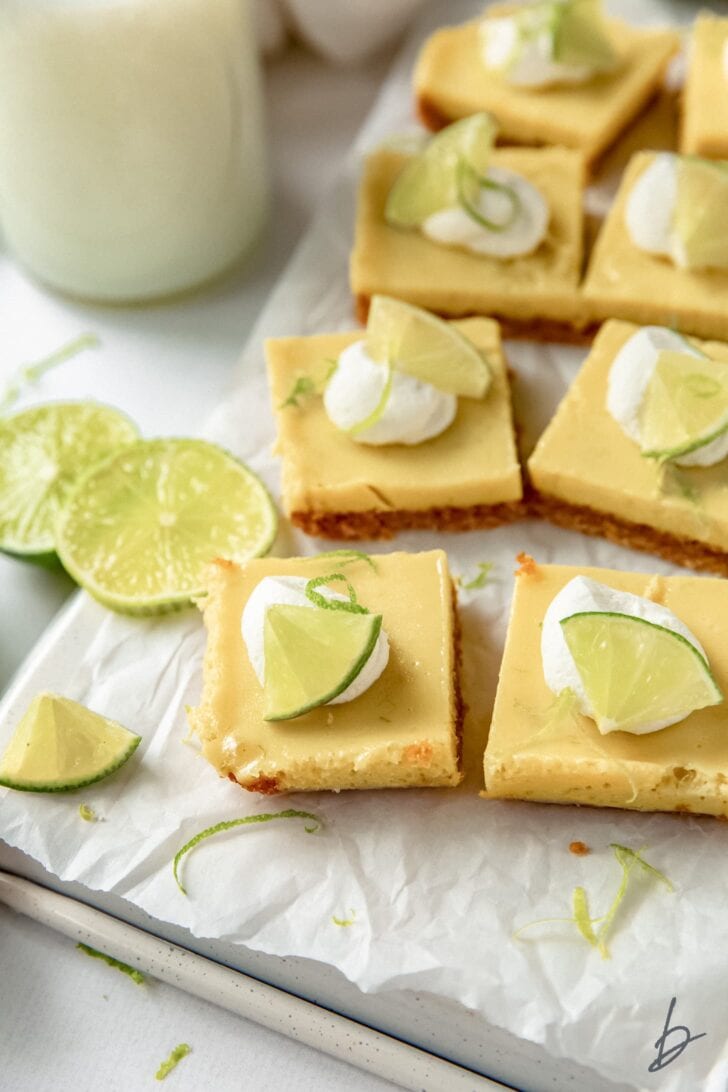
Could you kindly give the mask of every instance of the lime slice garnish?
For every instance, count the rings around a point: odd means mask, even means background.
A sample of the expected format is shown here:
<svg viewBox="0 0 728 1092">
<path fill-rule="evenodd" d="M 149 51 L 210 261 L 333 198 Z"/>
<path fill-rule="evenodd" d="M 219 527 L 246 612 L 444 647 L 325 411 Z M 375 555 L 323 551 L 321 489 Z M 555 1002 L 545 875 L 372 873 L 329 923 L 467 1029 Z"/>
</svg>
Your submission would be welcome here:
<svg viewBox="0 0 728 1092">
<path fill-rule="evenodd" d="M 620 730 L 636 732 L 675 723 L 696 710 L 722 702 L 723 696 L 704 657 L 685 637 L 666 628 L 631 615 L 609 612 L 582 612 L 561 620 L 563 634 L 601 732 Z"/>
<path fill-rule="evenodd" d="M 661 351 L 646 390 L 640 410 L 641 447 L 643 455 L 660 459 L 672 459 L 706 446 L 728 429 L 728 364 L 675 351 Z"/>
<path fill-rule="evenodd" d="M 382 617 L 378 615 L 277 604 L 266 611 L 264 640 L 265 654 L 265 719 L 271 721 L 292 719 L 332 700 L 347 689 L 360 673 L 372 654 L 380 634 Z"/>
<path fill-rule="evenodd" d="M 199 440 L 164 439 L 138 442 L 112 455 L 87 473 L 70 495 L 57 525 L 57 550 L 64 567 L 75 580 L 105 605 L 126 613 L 155 613 L 185 605 L 205 590 L 205 568 L 215 557 L 240 562 L 267 552 L 275 537 L 277 522 L 275 509 L 262 482 L 246 467 L 218 446 Z"/>
<path fill-rule="evenodd" d="M 426 311 L 390 297 L 376 295 L 372 298 L 366 333 L 367 351 L 374 360 L 389 363 L 396 369 L 432 385 L 445 392 L 467 397 L 482 398 L 490 387 L 491 375 L 488 365 L 475 346 L 452 325 Z"/>
<path fill-rule="evenodd" d="M 50 560 L 54 551 L 54 530 L 58 514 L 68 493 L 80 475 L 100 459 L 137 438 L 137 429 L 129 419 L 113 408 L 89 402 L 76 403 L 53 403 L 32 408 L 0 420 L 0 550 L 32 560 Z"/>
<path fill-rule="evenodd" d="M 432 138 L 422 153 L 410 160 L 396 180 L 389 193 L 385 210 L 385 219 L 393 226 L 410 228 L 418 226 L 434 213 L 460 203 L 463 185 L 467 184 L 472 202 L 477 199 L 478 182 L 487 170 L 497 127 L 490 115 L 479 113 L 453 123 Z M 463 182 L 463 167 L 467 169 L 467 179 Z"/>
<path fill-rule="evenodd" d="M 582 67 L 594 70 L 605 70 L 614 67 L 617 58 L 606 29 L 599 0 L 559 0 L 549 6 L 553 8 L 552 29 L 552 59 L 557 63 L 573 67 Z"/>
<path fill-rule="evenodd" d="M 677 196 L 672 226 L 680 246 L 682 262 L 687 268 L 728 268 L 728 164 L 691 157 L 681 157 L 678 162 L 677 173 Z"/>
<path fill-rule="evenodd" d="M 54 792 L 73 790 L 101 780 L 116 770 L 127 761 L 139 744 L 141 737 L 113 721 L 93 712 L 77 702 L 48 693 L 42 693 L 34 698 L 18 726 L 0 762 L 0 785 L 21 791 Z"/>
</svg>

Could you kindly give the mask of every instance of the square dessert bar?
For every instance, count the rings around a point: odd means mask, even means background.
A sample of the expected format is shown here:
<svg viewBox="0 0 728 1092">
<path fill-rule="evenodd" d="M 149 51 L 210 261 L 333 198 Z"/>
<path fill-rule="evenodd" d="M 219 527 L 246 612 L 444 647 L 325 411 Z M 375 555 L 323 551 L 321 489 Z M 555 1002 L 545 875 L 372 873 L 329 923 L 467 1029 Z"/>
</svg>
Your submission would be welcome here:
<svg viewBox="0 0 728 1092">
<path fill-rule="evenodd" d="M 728 816 L 728 751 L 727 711 L 725 703 L 699 710 L 670 727 L 644 735 L 616 731 L 602 736 L 591 719 L 560 706 L 544 681 L 540 647 L 542 618 L 555 595 L 576 575 L 589 576 L 613 588 L 649 598 L 673 611 L 692 631 L 704 647 L 717 685 L 728 694 L 728 581 L 695 577 L 668 577 L 567 566 L 536 565 L 517 578 L 490 733 L 484 760 L 485 796 L 566 804 L 581 804 L 651 811 L 683 811 Z"/>
<path fill-rule="evenodd" d="M 618 351 L 639 327 L 612 319 L 602 326 L 590 353 L 527 463 L 532 490 L 530 504 L 537 514 L 569 529 L 604 537 L 624 546 L 646 550 L 678 564 L 728 577 L 728 474 L 725 461 L 709 467 L 659 466 L 658 460 L 642 457 L 638 444 L 628 437 L 606 408 L 609 371 Z M 692 341 L 711 358 L 728 361 L 728 344 Z"/>
<path fill-rule="evenodd" d="M 726 92 L 725 51 L 728 47 L 728 19 L 703 12 L 698 17 L 693 28 L 688 70 L 683 96 L 680 150 L 685 153 L 728 160 L 728 96 Z"/>
<path fill-rule="evenodd" d="M 337 558 L 255 559 L 242 566 L 220 560 L 211 566 L 207 594 L 201 604 L 208 634 L 201 705 L 189 712 L 190 724 L 201 740 L 204 757 L 224 776 L 249 790 L 269 794 L 293 791 L 451 786 L 461 782 L 461 732 L 463 713 L 459 685 L 459 630 L 452 583 L 445 553 L 438 550 L 417 554 L 394 553 L 373 558 L 375 569 L 362 560 L 348 564 L 344 570 L 361 603 L 374 613 L 381 613 L 390 644 L 389 662 L 379 679 L 354 701 L 320 707 L 290 721 L 266 722 L 263 716 L 263 691 L 252 668 L 241 634 L 241 616 L 248 597 L 262 578 L 273 575 L 314 577 L 337 570 Z"/>
<path fill-rule="evenodd" d="M 439 30 L 426 41 L 416 66 L 414 80 L 417 110 L 424 124 L 436 130 L 458 119 L 483 110 L 491 113 L 499 123 L 499 139 L 506 143 L 563 145 L 581 150 L 590 169 L 660 88 L 668 61 L 679 48 L 679 36 L 670 31 L 638 29 L 612 19 L 606 22 L 621 64 L 612 72 L 602 73 L 586 83 L 529 89 L 510 85 L 500 75 L 487 71 L 481 60 L 478 21 Z M 507 14 L 492 7 L 492 15 Z"/>
<path fill-rule="evenodd" d="M 294 405 L 284 404 L 299 377 L 321 377 L 345 347 L 363 336 L 363 332 L 274 339 L 266 343 L 271 396 L 279 430 L 275 450 L 282 458 L 282 495 L 284 511 L 291 521 L 308 533 L 335 539 L 385 538 L 409 528 L 434 528 L 452 531 L 494 526 L 521 517 L 522 484 L 514 436 L 508 379 L 497 322 L 473 318 L 456 324 L 484 355 L 491 367 L 492 383 L 484 399 L 459 398 L 456 418 L 449 428 L 437 437 L 416 445 L 392 444 L 380 447 L 358 443 L 331 423 L 325 411 L 321 394 L 311 394 Z"/>
<path fill-rule="evenodd" d="M 504 260 L 434 243 L 418 231 L 388 226 L 384 214 L 388 193 L 409 157 L 404 154 L 382 149 L 367 158 L 359 196 L 350 277 L 359 319 L 364 323 L 372 294 L 390 295 L 451 318 L 475 314 L 489 315 L 502 321 L 504 335 L 559 340 L 583 340 L 582 302 L 579 291 L 583 254 L 583 161 L 578 152 L 562 148 L 542 149 L 496 149 L 491 165 L 519 172 L 541 190 L 549 204 L 551 216 L 547 237 L 532 254 Z"/>
<path fill-rule="evenodd" d="M 728 340 L 728 269 L 686 270 L 677 267 L 667 259 L 640 250 L 632 242 L 625 223 L 625 212 L 630 193 L 638 178 L 654 159 L 654 153 L 640 152 L 633 157 L 623 177 L 618 193 L 596 241 L 584 284 L 583 292 L 589 312 L 595 321 L 611 317 L 627 319 L 642 324 L 661 324 L 700 337 Z"/>
</svg>

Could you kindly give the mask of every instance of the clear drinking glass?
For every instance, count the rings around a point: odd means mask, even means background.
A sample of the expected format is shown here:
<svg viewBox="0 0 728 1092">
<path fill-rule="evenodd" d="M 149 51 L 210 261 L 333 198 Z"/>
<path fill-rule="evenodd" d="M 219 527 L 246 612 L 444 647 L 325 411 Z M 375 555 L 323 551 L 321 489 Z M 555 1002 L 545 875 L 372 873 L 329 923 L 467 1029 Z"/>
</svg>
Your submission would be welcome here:
<svg viewBox="0 0 728 1092">
<path fill-rule="evenodd" d="M 131 302 L 176 293 L 208 280 L 237 262 L 256 239 L 265 218 L 267 181 L 264 154 L 261 86 L 256 44 L 248 0 L 0 0 L 0 220 L 9 248 L 37 277 L 60 290 L 86 298 Z"/>
</svg>

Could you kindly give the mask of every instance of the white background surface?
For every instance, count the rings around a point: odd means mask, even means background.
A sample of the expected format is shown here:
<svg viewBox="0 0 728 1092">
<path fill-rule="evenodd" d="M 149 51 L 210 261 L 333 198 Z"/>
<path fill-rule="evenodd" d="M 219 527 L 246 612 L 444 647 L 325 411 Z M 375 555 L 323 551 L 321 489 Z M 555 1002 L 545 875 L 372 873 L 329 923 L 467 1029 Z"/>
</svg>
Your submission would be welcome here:
<svg viewBox="0 0 728 1092">
<path fill-rule="evenodd" d="M 193 434 L 231 385 L 239 353 L 269 291 L 284 266 L 321 193 L 335 173 L 384 76 L 387 58 L 359 70 L 337 71 L 301 53 L 290 53 L 268 67 L 267 81 L 274 206 L 267 237 L 244 271 L 194 300 L 136 311 L 102 309 L 59 302 L 55 319 L 40 333 L 32 320 L 42 289 L 26 281 L 21 314 L 0 316 L 0 385 L 18 366 L 54 349 L 83 330 L 94 330 L 100 314 L 124 331 L 124 359 L 90 351 L 47 377 L 32 398 L 82 397 L 90 390 L 130 413 L 145 434 Z M 78 953 L 72 943 L 5 910 L 0 910 L 0 1088 L 21 1092 L 52 1088 L 84 1092 L 103 1088 L 113 1092 L 156 1087 L 155 1069 L 179 1041 L 186 1040 L 194 1048 L 163 1087 L 173 1089 L 255 1089 L 259 1092 L 340 1092 L 378 1092 L 395 1087 L 155 982 L 143 991 L 126 977 Z M 0 558 L 0 689 L 4 686 L 73 587 L 65 577 Z M 0 297 L 22 274 L 0 253 Z"/>
</svg>

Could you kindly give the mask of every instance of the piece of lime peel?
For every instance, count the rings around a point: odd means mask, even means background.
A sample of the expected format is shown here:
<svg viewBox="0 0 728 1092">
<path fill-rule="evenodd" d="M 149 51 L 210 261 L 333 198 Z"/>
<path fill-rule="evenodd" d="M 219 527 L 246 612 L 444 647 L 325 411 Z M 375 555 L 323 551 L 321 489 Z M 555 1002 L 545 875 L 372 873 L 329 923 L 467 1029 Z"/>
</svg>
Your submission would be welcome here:
<svg viewBox="0 0 728 1092">
<path fill-rule="evenodd" d="M 108 965 L 123 973 L 132 979 L 137 985 L 143 985 L 146 980 L 143 973 L 123 962 L 115 958 L 99 951 L 83 943 L 79 942 L 76 947 L 92 958 L 100 959 Z"/>
<path fill-rule="evenodd" d="M 286 809 L 280 812 L 270 813 L 262 813 L 228 821 L 224 821 L 207 828 L 200 832 L 182 846 L 175 856 L 173 862 L 173 872 L 176 884 L 183 895 L 188 894 L 180 879 L 179 872 L 179 866 L 182 858 L 202 841 L 212 836 L 239 826 L 268 822 L 279 819 L 290 819 L 299 818 L 311 821 L 314 825 L 303 824 L 305 832 L 310 834 L 317 833 L 324 825 L 323 821 L 315 814 L 305 811 L 293 809 Z"/>
<path fill-rule="evenodd" d="M 9 380 L 0 398 L 0 414 L 6 413 L 21 397 L 26 387 L 34 385 L 49 371 L 86 349 L 98 347 L 101 343 L 97 335 L 90 333 L 84 333 L 46 357 L 33 363 L 21 366 L 14 376 Z"/>
<path fill-rule="evenodd" d="M 333 914 L 331 919 L 332 923 L 340 927 L 348 927 L 354 925 L 356 918 L 356 910 L 352 908 L 349 911 L 349 918 L 340 918 Z"/>
<path fill-rule="evenodd" d="M 579 885 L 573 890 L 572 901 L 573 915 L 569 918 L 546 918 L 524 924 L 512 935 L 517 939 L 527 929 L 540 925 L 562 922 L 574 924 L 584 939 L 599 951 L 603 960 L 611 957 L 606 942 L 606 938 L 627 892 L 632 871 L 636 867 L 642 870 L 649 878 L 657 880 L 665 885 L 670 892 L 674 892 L 673 884 L 665 875 L 647 862 L 641 855 L 644 847 L 636 851 L 616 843 L 609 843 L 622 870 L 622 875 L 618 889 L 606 913 L 596 918 L 590 916 L 587 891 Z M 600 926 L 596 931 L 593 926 Z"/>
<path fill-rule="evenodd" d="M 344 548 L 339 548 L 321 552 L 312 556 L 312 560 L 331 558 L 339 559 L 342 567 L 353 563 L 357 561 L 361 561 L 367 564 L 373 571 L 377 572 L 377 566 L 375 561 L 372 556 L 362 551 Z"/>
<path fill-rule="evenodd" d="M 460 581 L 460 585 L 463 590 L 479 590 L 486 586 L 495 563 L 489 562 L 481 562 L 477 563 L 478 574 L 468 582 Z"/>
<path fill-rule="evenodd" d="M 81 804 L 78 810 L 80 816 L 84 821 L 91 822 L 97 822 L 97 816 L 94 810 L 89 805 Z"/>
<path fill-rule="evenodd" d="M 189 1044 L 183 1042 L 177 1045 L 172 1051 L 167 1059 L 161 1063 L 155 1075 L 155 1079 L 159 1081 L 164 1080 L 183 1058 L 187 1056 L 191 1051 Z"/>
<path fill-rule="evenodd" d="M 322 392 L 328 382 L 338 367 L 338 360 L 327 360 L 328 369 L 325 375 L 318 380 L 306 374 L 301 375 L 297 377 L 287 397 L 279 404 L 278 408 L 283 409 L 288 407 L 300 408 L 300 400 Z"/>
<path fill-rule="evenodd" d="M 343 573 L 335 572 L 322 576 L 313 578 L 308 581 L 304 589 L 305 595 L 314 606 L 328 610 L 344 611 L 357 614 L 368 614 L 369 612 L 367 608 L 359 604 L 356 591 Z M 327 585 L 333 582 L 344 582 L 348 593 L 348 599 L 330 599 L 318 592 L 317 588 Z"/>
</svg>

